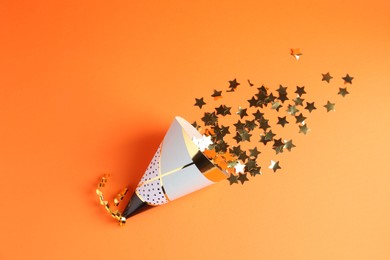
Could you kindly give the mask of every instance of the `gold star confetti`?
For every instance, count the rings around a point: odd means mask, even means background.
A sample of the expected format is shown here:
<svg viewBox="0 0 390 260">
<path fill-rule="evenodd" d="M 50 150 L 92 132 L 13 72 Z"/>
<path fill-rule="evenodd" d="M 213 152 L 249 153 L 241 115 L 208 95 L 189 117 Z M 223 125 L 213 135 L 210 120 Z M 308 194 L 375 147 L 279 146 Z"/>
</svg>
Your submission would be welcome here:
<svg viewBox="0 0 390 260">
<path fill-rule="evenodd" d="M 247 174 L 245 173 L 239 173 L 239 175 L 238 179 L 241 183 L 242 184 L 246 181 L 248 181 Z"/>
<path fill-rule="evenodd" d="M 238 184 L 238 177 L 232 174 L 228 177 L 228 182 L 229 180 L 231 186 L 233 184 L 236 183 Z"/>
<path fill-rule="evenodd" d="M 221 98 L 222 98 L 222 91 L 220 91 L 214 90 L 214 92 L 211 96 L 215 99 L 213 100 L 217 100 Z"/>
<path fill-rule="evenodd" d="M 310 130 L 306 122 L 307 118 L 303 109 L 311 114 L 317 109 L 314 102 L 305 101 L 311 98 L 309 89 L 302 86 L 296 86 L 296 90 L 289 92 L 287 86 L 281 85 L 273 90 L 263 85 L 257 88 L 253 88 L 254 84 L 248 79 L 248 85 L 241 87 L 247 91 L 251 90 L 254 92 L 247 98 L 243 100 L 244 105 L 235 103 L 235 99 L 228 98 L 222 100 L 231 100 L 223 104 L 218 104 L 213 110 L 204 112 L 199 125 L 197 120 L 193 124 L 204 136 L 211 136 L 207 139 L 194 141 L 207 157 L 216 165 L 227 174 L 227 179 L 231 185 L 235 183 L 244 183 L 249 180 L 249 176 L 261 175 L 261 165 L 257 162 L 266 158 L 259 156 L 263 149 L 273 149 L 278 157 L 285 150 L 291 152 L 296 146 L 291 139 L 274 138 L 280 134 L 273 132 L 277 130 L 289 129 L 298 125 L 299 133 L 306 135 Z M 235 79 L 229 81 L 228 95 L 235 95 L 240 83 Z M 268 168 L 275 172 L 282 169 L 278 160 L 271 160 L 271 164 Z M 222 91 L 215 90 L 211 97 L 218 102 L 222 96 Z M 333 78 L 329 72 L 322 75 L 322 80 L 330 84 Z M 328 101 L 324 107 L 329 111 L 334 111 L 335 104 Z M 209 102 L 199 98 L 195 105 L 201 108 Z M 346 88 L 339 88 L 339 95 L 344 97 L 349 93 Z M 351 84 L 353 78 L 347 74 L 343 79 L 345 84 Z M 298 48 L 291 51 L 298 58 L 302 54 Z M 231 107 L 239 107 L 235 113 L 231 112 Z M 288 116 L 293 118 L 295 124 L 290 124 Z M 279 124 L 282 128 L 275 128 Z M 254 136 L 257 140 L 252 140 Z M 295 97 L 290 94 L 294 93 Z"/>
<path fill-rule="evenodd" d="M 225 106 L 227 105 L 220 105 L 220 107 L 216 108 L 217 114 L 218 115 L 226 116 L 227 115 L 231 114 L 230 109 L 232 108 Z"/>
<path fill-rule="evenodd" d="M 252 158 L 257 159 L 257 158 L 260 153 L 260 150 L 259 152 L 256 146 L 255 148 L 251 149 L 249 149 L 251 159 Z"/>
<path fill-rule="evenodd" d="M 248 110 L 240 107 L 239 106 L 239 110 L 235 113 L 239 115 L 241 119 L 246 116 L 248 116 L 247 111 Z"/>
<path fill-rule="evenodd" d="M 274 139 L 274 143 L 272 149 L 274 149 L 277 155 L 278 154 L 283 152 L 284 144 L 281 139 L 281 138 L 277 139 Z"/>
<path fill-rule="evenodd" d="M 266 132 L 265 133 L 260 135 L 261 139 L 260 137 L 260 142 L 261 142 L 265 145 L 269 142 L 273 140 L 273 137 L 277 134 L 273 134 L 271 129 L 270 131 Z"/>
<path fill-rule="evenodd" d="M 298 116 L 295 116 L 296 120 L 296 123 L 303 123 L 306 118 L 306 116 L 305 118 L 301 112 Z"/>
<path fill-rule="evenodd" d="M 331 76 L 329 72 L 325 74 L 322 74 L 322 81 L 327 81 L 325 82 L 330 83 L 330 80 L 334 77 Z"/>
<path fill-rule="evenodd" d="M 228 92 L 234 92 L 240 84 L 240 82 L 239 84 L 235 78 L 234 80 L 230 81 L 229 82 L 229 90 L 226 91 Z"/>
<path fill-rule="evenodd" d="M 279 103 L 281 102 L 276 101 L 274 103 L 273 101 L 271 108 L 277 110 L 275 111 L 279 111 L 279 109 L 283 106 Z"/>
<path fill-rule="evenodd" d="M 279 124 L 283 127 L 287 124 L 289 123 L 286 118 L 286 116 L 282 117 L 278 117 L 278 120 L 277 124 Z"/>
<path fill-rule="evenodd" d="M 348 94 L 350 93 L 347 91 L 347 88 L 339 88 L 339 90 L 338 94 L 342 96 L 343 97 L 344 97 Z"/>
<path fill-rule="evenodd" d="M 202 108 L 204 104 L 205 106 L 206 104 L 203 99 L 203 97 L 199 99 L 195 98 L 196 101 L 195 106 L 199 106 L 197 107 Z"/>
<path fill-rule="evenodd" d="M 304 86 L 302 87 L 297 86 L 296 89 L 295 93 L 300 97 L 304 94 L 306 94 L 306 92 L 304 88 L 306 88 Z"/>
<path fill-rule="evenodd" d="M 281 168 L 279 164 L 279 161 L 274 161 L 272 159 L 269 167 L 269 169 L 272 169 L 275 173 L 278 169 L 282 169 Z"/>
<path fill-rule="evenodd" d="M 295 104 L 295 106 L 303 106 L 303 103 L 304 99 L 303 99 L 299 96 L 293 100 Z"/>
<path fill-rule="evenodd" d="M 285 145 L 284 143 L 284 148 L 288 150 L 289 151 L 291 151 L 292 148 L 297 147 L 293 144 L 292 140 L 287 141 L 287 140 L 284 141 Z"/>
<path fill-rule="evenodd" d="M 342 78 L 344 80 L 344 84 L 348 84 L 346 83 L 351 84 L 352 84 L 352 79 L 353 81 L 354 77 L 352 77 L 348 74 L 346 74 L 346 76 Z"/>
<path fill-rule="evenodd" d="M 312 103 L 306 102 L 307 105 L 306 105 L 305 109 L 309 111 L 310 113 L 314 110 L 316 109 L 316 108 L 313 101 Z"/>
<path fill-rule="evenodd" d="M 305 123 L 304 125 L 300 125 L 299 128 L 299 133 L 302 133 L 306 135 L 310 130 Z"/>
<path fill-rule="evenodd" d="M 300 111 L 296 108 L 296 106 L 294 105 L 289 105 L 287 110 L 286 111 L 288 114 L 293 115 L 294 115 L 298 112 Z"/>
<path fill-rule="evenodd" d="M 327 101 L 327 104 L 323 106 L 327 109 L 327 112 L 334 111 L 335 111 L 335 103 L 331 103 L 330 101 Z"/>
</svg>

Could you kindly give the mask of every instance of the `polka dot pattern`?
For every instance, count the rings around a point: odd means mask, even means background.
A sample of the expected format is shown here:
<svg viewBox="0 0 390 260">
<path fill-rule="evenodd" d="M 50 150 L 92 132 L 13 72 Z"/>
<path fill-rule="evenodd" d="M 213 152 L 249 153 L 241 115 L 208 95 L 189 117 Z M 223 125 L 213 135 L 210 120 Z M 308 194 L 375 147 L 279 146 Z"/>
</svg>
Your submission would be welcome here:
<svg viewBox="0 0 390 260">
<path fill-rule="evenodd" d="M 167 203 L 168 201 L 165 196 L 162 189 L 160 179 L 156 179 L 152 181 L 151 180 L 158 177 L 159 173 L 160 163 L 161 151 L 161 147 L 159 147 L 148 167 L 140 182 L 148 182 L 143 185 L 136 188 L 136 190 L 141 197 L 148 203 L 151 205 L 159 205 Z"/>
</svg>

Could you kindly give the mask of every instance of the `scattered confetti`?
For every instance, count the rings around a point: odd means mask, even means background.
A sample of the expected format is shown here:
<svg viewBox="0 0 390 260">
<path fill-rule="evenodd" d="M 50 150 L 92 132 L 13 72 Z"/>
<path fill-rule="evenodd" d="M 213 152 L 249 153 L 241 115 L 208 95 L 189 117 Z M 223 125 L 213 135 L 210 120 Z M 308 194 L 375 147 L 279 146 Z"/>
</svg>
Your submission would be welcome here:
<svg viewBox="0 0 390 260">
<path fill-rule="evenodd" d="M 304 125 L 300 125 L 299 128 L 299 133 L 302 133 L 306 135 L 310 130 L 305 123 Z"/>
<path fill-rule="evenodd" d="M 287 140 L 284 141 L 285 145 L 284 143 L 284 148 L 288 150 L 289 151 L 291 151 L 292 148 L 297 147 L 293 144 L 292 140 L 287 141 Z"/>
<path fill-rule="evenodd" d="M 233 184 L 236 183 L 238 184 L 238 177 L 235 175 L 232 174 L 227 178 L 230 183 L 231 186 Z"/>
<path fill-rule="evenodd" d="M 204 106 L 202 105 L 206 105 L 206 104 L 203 99 L 204 98 L 197 99 L 199 98 L 195 98 L 196 101 L 195 106 L 198 106 L 200 109 Z"/>
<path fill-rule="evenodd" d="M 246 181 L 250 180 L 247 178 L 247 174 L 245 173 L 239 173 L 239 175 L 238 179 L 241 183 L 242 184 Z"/>
<path fill-rule="evenodd" d="M 310 112 L 310 114 L 313 110 L 317 109 L 316 108 L 313 101 L 312 103 L 306 102 L 306 107 L 304 108 Z"/>
<path fill-rule="evenodd" d="M 224 102 L 225 97 L 221 98 L 223 91 L 214 90 L 211 96 L 218 105 L 206 104 L 203 98 L 197 99 L 195 106 L 208 108 L 201 117 L 201 125 L 194 121 L 193 125 L 204 135 L 199 139 L 194 139 L 200 150 L 204 152 L 207 157 L 225 173 L 230 184 L 244 183 L 250 180 L 249 176 L 254 176 L 262 174 L 260 161 L 264 162 L 263 150 L 271 150 L 273 155 L 277 157 L 284 152 L 291 152 L 296 146 L 291 138 L 282 136 L 291 130 L 306 136 L 311 130 L 307 125 L 308 115 L 317 110 L 313 98 L 310 94 L 310 86 L 296 86 L 294 90 L 289 90 L 287 86 L 279 84 L 274 90 L 263 85 L 255 89 L 256 84 L 248 79 L 247 85 L 240 87 L 244 90 L 252 94 L 239 105 L 236 99 Z M 225 92 L 233 92 L 238 91 L 239 82 L 236 78 L 229 81 Z M 322 74 L 322 81 L 326 81 L 331 89 L 333 85 L 333 76 L 329 72 Z M 282 169 L 278 160 L 271 160 L 270 171 L 276 172 Z M 335 104 L 328 100 L 324 106 L 327 112 L 335 111 Z M 349 93 L 346 88 L 339 88 L 334 93 L 344 97 Z M 353 77 L 347 74 L 342 79 L 344 84 L 352 84 Z M 292 49 L 291 53 L 297 60 L 302 54 L 300 49 Z M 232 112 L 232 107 L 238 108 L 236 112 Z M 342 83 L 335 80 L 335 84 Z M 285 133 L 280 136 L 279 131 Z M 236 95 L 235 93 L 225 95 Z"/>
<path fill-rule="evenodd" d="M 240 84 L 240 82 L 239 84 L 235 78 L 234 80 L 230 81 L 229 82 L 229 87 L 230 89 L 226 91 L 229 92 L 234 92 Z"/>
<path fill-rule="evenodd" d="M 272 169 L 275 173 L 278 169 L 282 169 L 281 168 L 279 164 L 279 161 L 275 161 L 271 160 L 271 165 L 270 163 L 269 169 Z"/>
<path fill-rule="evenodd" d="M 327 112 L 334 111 L 335 111 L 335 103 L 331 103 L 330 101 L 327 101 L 327 104 L 323 106 L 327 109 Z"/>
<path fill-rule="evenodd" d="M 241 119 L 246 116 L 248 116 L 247 111 L 246 113 L 247 109 L 245 108 L 246 109 L 239 107 L 239 109 L 236 114 L 238 114 L 239 115 Z"/>
<path fill-rule="evenodd" d="M 334 77 L 331 76 L 329 72 L 325 74 L 322 74 L 322 81 L 327 81 L 325 82 L 330 83 L 330 80 Z"/>
<path fill-rule="evenodd" d="M 297 86 L 296 88 L 297 88 L 295 92 L 300 98 L 303 94 L 306 94 L 305 87 L 304 86 L 302 87 Z"/>
<path fill-rule="evenodd" d="M 338 94 L 342 96 L 343 97 L 344 97 L 348 94 L 350 93 L 347 91 L 347 88 L 339 88 L 339 90 Z"/>
<path fill-rule="evenodd" d="M 220 91 L 214 90 L 214 93 L 210 96 L 214 97 L 214 100 L 218 100 L 218 99 L 222 98 L 222 91 Z"/>
<path fill-rule="evenodd" d="M 352 80 L 355 79 L 348 74 L 346 74 L 346 76 L 342 78 L 344 80 L 344 84 L 352 84 Z"/>
</svg>

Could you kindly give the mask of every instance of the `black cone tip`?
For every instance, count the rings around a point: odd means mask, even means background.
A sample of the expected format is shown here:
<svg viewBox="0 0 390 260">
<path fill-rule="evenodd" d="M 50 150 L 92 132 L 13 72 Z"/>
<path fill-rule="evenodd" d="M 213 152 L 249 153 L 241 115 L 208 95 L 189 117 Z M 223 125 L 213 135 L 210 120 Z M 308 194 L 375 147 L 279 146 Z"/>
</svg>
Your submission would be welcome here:
<svg viewBox="0 0 390 260">
<path fill-rule="evenodd" d="M 147 203 L 142 201 L 136 193 L 133 193 L 133 194 L 124 211 L 122 215 L 127 219 L 128 218 L 132 216 L 142 212 L 146 210 L 151 208 L 153 206 L 148 205 Z"/>
</svg>

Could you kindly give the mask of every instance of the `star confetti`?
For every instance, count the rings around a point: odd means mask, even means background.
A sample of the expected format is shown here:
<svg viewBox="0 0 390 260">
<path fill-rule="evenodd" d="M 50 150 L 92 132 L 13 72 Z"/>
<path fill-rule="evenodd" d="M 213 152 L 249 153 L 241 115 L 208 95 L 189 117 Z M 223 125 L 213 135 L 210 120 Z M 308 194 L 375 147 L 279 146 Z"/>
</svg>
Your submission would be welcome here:
<svg viewBox="0 0 390 260">
<path fill-rule="evenodd" d="M 299 128 L 299 133 L 305 134 L 306 135 L 310 130 L 305 123 L 304 125 L 300 125 Z"/>
<path fill-rule="evenodd" d="M 206 136 L 204 135 L 200 138 L 193 137 L 193 142 L 198 146 L 199 150 L 203 152 L 206 149 L 213 143 L 211 140 L 211 136 Z"/>
<path fill-rule="evenodd" d="M 352 84 L 352 80 L 355 79 L 348 74 L 346 74 L 346 76 L 342 78 L 344 80 L 344 84 Z"/>
<path fill-rule="evenodd" d="M 316 108 L 314 104 L 314 102 L 308 103 L 310 102 L 306 102 L 306 106 L 305 109 L 309 111 L 311 114 L 312 111 L 316 109 Z"/>
<path fill-rule="evenodd" d="M 350 93 L 347 91 L 347 88 L 339 88 L 339 90 L 338 94 L 342 96 L 343 97 L 344 97 L 348 94 Z"/>
<path fill-rule="evenodd" d="M 220 105 L 219 107 L 215 109 L 217 111 L 217 115 L 220 115 L 225 116 L 231 114 L 230 110 L 231 108 L 224 105 Z"/>
<path fill-rule="evenodd" d="M 218 100 L 218 99 L 222 98 L 222 91 L 220 91 L 214 90 L 214 93 L 210 96 L 214 97 L 214 100 Z"/>
<path fill-rule="evenodd" d="M 297 86 L 296 89 L 295 93 L 300 97 L 304 94 L 306 94 L 306 92 L 304 88 L 306 88 L 304 86 L 302 87 Z"/>
<path fill-rule="evenodd" d="M 278 117 L 278 120 L 277 124 L 279 124 L 283 127 L 287 124 L 289 123 L 286 118 L 286 116 L 282 117 Z"/>
<path fill-rule="evenodd" d="M 239 173 L 239 175 L 238 179 L 241 183 L 242 184 L 246 181 L 248 181 L 247 174 L 245 173 Z"/>
<path fill-rule="evenodd" d="M 278 169 L 282 169 L 281 168 L 279 164 L 279 161 L 275 161 L 271 160 L 271 165 L 270 163 L 269 169 L 272 169 L 275 173 Z"/>
<path fill-rule="evenodd" d="M 247 111 L 248 110 L 240 107 L 239 106 L 239 110 L 235 113 L 239 115 L 241 119 L 246 116 L 248 116 Z"/>
<path fill-rule="evenodd" d="M 335 103 L 331 103 L 330 101 L 327 101 L 327 104 L 323 106 L 327 109 L 327 112 L 334 111 L 335 111 Z"/>
<path fill-rule="evenodd" d="M 329 72 L 325 74 L 322 74 L 322 81 L 327 81 L 325 82 L 330 83 L 330 80 L 334 77 L 331 76 Z"/>
<path fill-rule="evenodd" d="M 262 169 L 266 172 L 278 172 L 282 170 L 278 157 L 285 152 L 291 152 L 296 146 L 293 140 L 289 137 L 288 133 L 308 134 L 311 130 L 308 126 L 307 122 L 317 109 L 314 103 L 323 102 L 326 112 L 335 111 L 335 104 L 328 100 L 318 101 L 323 96 L 317 94 L 316 100 L 311 94 L 312 86 L 295 86 L 294 90 L 290 87 L 280 84 L 272 88 L 264 85 L 257 86 L 250 80 L 244 80 L 248 83 L 241 86 L 237 79 L 232 79 L 226 89 L 217 88 L 209 98 L 216 103 L 213 107 L 210 101 L 203 98 L 196 98 L 195 106 L 199 106 L 201 114 L 200 119 L 194 122 L 193 126 L 201 132 L 202 137 L 192 139 L 197 146 L 209 159 L 213 163 L 224 172 L 230 185 L 239 183 L 243 184 L 255 176 L 263 174 Z M 329 84 L 329 89 L 334 89 L 334 95 L 338 94 L 344 97 L 349 94 L 346 88 L 334 88 L 333 84 L 341 84 L 332 79 L 331 72 L 323 73 L 321 80 Z M 234 96 L 240 91 L 248 92 L 248 96 L 240 101 Z M 297 60 L 302 54 L 300 49 L 292 49 L 291 53 Z M 353 77 L 348 74 L 342 78 L 345 84 L 352 84 Z M 262 167 L 263 162 L 268 160 L 272 163 L 267 167 Z M 227 92 L 226 97 L 221 97 L 223 92 Z M 239 108 L 233 113 L 232 107 Z M 270 156 L 276 157 L 271 160 Z M 270 150 L 272 153 L 265 152 Z"/>
<path fill-rule="evenodd" d="M 195 98 L 196 101 L 195 106 L 199 106 L 197 107 L 202 108 L 204 104 L 205 106 L 206 104 L 203 99 L 204 98 L 197 99 L 199 98 Z"/>
<path fill-rule="evenodd" d="M 284 147 L 282 148 L 289 150 L 287 151 L 291 151 L 292 148 L 297 147 L 293 144 L 292 140 L 287 141 L 286 139 L 284 142 Z"/>
<path fill-rule="evenodd" d="M 226 91 L 229 92 L 234 92 L 236 89 L 240 84 L 240 82 L 239 84 L 235 78 L 234 80 L 230 81 L 229 82 L 229 87 L 230 89 Z"/>
<path fill-rule="evenodd" d="M 232 174 L 227 178 L 230 183 L 230 185 L 235 184 L 233 183 L 238 183 L 238 177 L 235 175 Z"/>
</svg>

